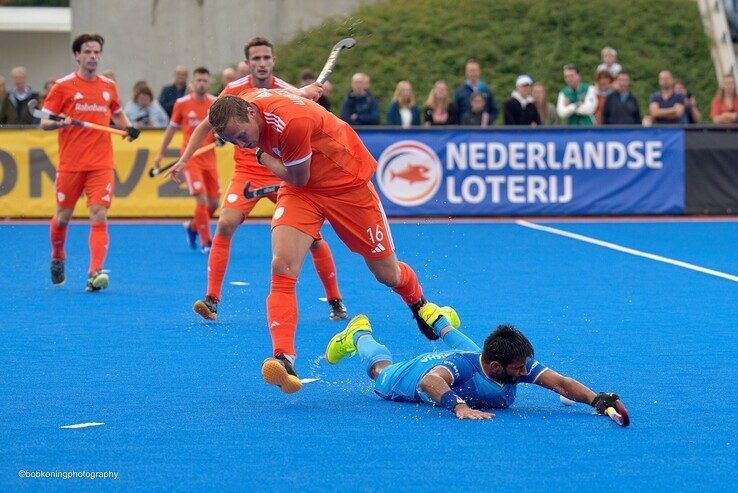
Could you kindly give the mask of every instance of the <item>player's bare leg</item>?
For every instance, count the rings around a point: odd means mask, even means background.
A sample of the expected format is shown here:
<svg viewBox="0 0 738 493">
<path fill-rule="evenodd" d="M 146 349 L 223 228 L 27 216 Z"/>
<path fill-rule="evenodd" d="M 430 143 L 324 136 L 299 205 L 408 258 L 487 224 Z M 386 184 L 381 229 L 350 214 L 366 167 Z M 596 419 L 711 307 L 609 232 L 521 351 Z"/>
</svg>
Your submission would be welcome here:
<svg viewBox="0 0 738 493">
<path fill-rule="evenodd" d="M 62 286 L 65 282 L 65 244 L 68 227 L 70 221 L 73 213 L 73 208 L 64 208 L 58 207 L 50 225 L 50 239 L 52 248 L 51 257 L 52 257 L 50 271 L 52 283 L 57 286 Z"/>
<path fill-rule="evenodd" d="M 201 251 L 205 254 L 209 253 L 212 243 L 210 233 L 210 219 L 209 202 L 206 194 L 203 189 L 201 192 L 193 196 L 195 198 L 196 204 L 193 220 L 194 225 L 200 238 Z"/>
<path fill-rule="evenodd" d="M 314 265 L 326 293 L 327 301 L 329 305 L 329 320 L 341 320 L 347 318 L 347 310 L 343 302 L 341 294 L 338 286 L 336 269 L 332 254 L 328 244 L 323 239 L 314 241 L 310 247 L 310 251 L 312 256 Z"/>
<path fill-rule="evenodd" d="M 271 282 L 270 293 L 267 299 L 267 321 L 273 345 L 273 357 L 267 359 L 262 366 L 262 375 L 267 383 L 279 386 L 284 393 L 291 393 L 300 390 L 302 385 L 294 369 L 296 354 L 294 343 L 298 317 L 297 301 L 295 287 L 304 259 L 314 241 L 311 236 L 291 226 L 279 225 L 272 230 L 272 247 Z"/>
<path fill-rule="evenodd" d="M 208 259 L 207 286 L 207 291 L 205 299 L 197 301 L 193 306 L 193 310 L 207 320 L 217 320 L 217 306 L 221 296 L 223 280 L 229 259 L 231 238 L 238 227 L 244 220 L 245 216 L 239 209 L 224 208 L 219 218 Z"/>
<path fill-rule="evenodd" d="M 423 295 L 422 288 L 419 283 L 416 274 L 409 265 L 398 261 L 394 253 L 386 257 L 378 260 L 370 259 L 365 259 L 368 267 L 378 281 L 392 288 L 395 292 L 399 294 L 411 310 L 415 319 L 419 329 L 425 337 L 431 340 L 437 340 L 438 336 L 433 329 L 423 318 L 419 316 L 419 310 L 427 301 Z"/>
<path fill-rule="evenodd" d="M 103 265 L 108 252 L 109 238 L 107 227 L 107 207 L 100 205 L 90 205 L 90 234 L 89 238 L 90 258 L 90 262 L 88 270 L 88 278 L 86 286 L 86 291 L 99 291 L 108 287 L 109 281 L 109 277 L 107 273 L 103 272 Z"/>
</svg>

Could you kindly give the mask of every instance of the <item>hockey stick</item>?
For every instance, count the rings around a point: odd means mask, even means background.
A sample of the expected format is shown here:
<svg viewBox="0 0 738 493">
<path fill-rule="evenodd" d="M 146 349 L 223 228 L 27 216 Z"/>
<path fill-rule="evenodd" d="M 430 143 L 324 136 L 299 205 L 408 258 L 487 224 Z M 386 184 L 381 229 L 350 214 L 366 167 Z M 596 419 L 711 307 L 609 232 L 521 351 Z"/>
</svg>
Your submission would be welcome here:
<svg viewBox="0 0 738 493">
<path fill-rule="evenodd" d="M 615 403 L 615 407 L 609 407 L 605 410 L 605 414 L 608 416 L 619 425 L 623 427 L 627 427 L 630 423 L 629 415 L 627 410 L 621 401 L 618 399 Z"/>
<path fill-rule="evenodd" d="M 277 184 L 269 185 L 261 188 L 251 189 L 251 181 L 247 182 L 243 192 L 244 196 L 249 199 L 262 197 L 278 191 L 281 185 Z"/>
<path fill-rule="evenodd" d="M 167 171 L 175 165 L 180 160 L 177 159 L 159 168 L 152 167 L 148 173 L 151 178 L 155 177 Z M 205 145 L 197 149 L 192 155 L 192 157 L 198 156 L 215 148 L 216 146 L 216 142 Z"/>
<path fill-rule="evenodd" d="M 343 49 L 351 49 L 355 44 L 355 40 L 352 38 L 344 38 L 335 44 L 330 53 L 316 81 L 321 84 L 325 83 L 332 72 Z"/>
<path fill-rule="evenodd" d="M 124 136 L 124 137 L 129 135 L 127 131 L 120 129 L 76 119 L 71 119 L 72 124 L 78 126 L 97 130 Z M 65 118 L 49 112 L 36 109 L 37 103 L 36 99 L 28 102 L 28 110 L 31 111 L 34 118 L 42 119 L 46 119 L 54 121 L 63 121 Z"/>
</svg>

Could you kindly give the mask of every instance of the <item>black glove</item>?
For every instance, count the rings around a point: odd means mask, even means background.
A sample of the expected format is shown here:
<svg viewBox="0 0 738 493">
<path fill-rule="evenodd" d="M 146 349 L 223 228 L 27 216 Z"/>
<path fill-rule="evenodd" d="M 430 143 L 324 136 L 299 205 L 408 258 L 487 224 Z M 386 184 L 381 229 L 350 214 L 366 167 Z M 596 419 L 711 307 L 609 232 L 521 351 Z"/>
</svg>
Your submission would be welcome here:
<svg viewBox="0 0 738 493">
<path fill-rule="evenodd" d="M 615 407 L 615 402 L 619 400 L 618 394 L 612 393 L 601 392 L 596 395 L 591 404 L 596 410 L 599 414 L 604 414 L 608 407 Z"/>
<path fill-rule="evenodd" d="M 131 141 L 132 141 L 138 138 L 140 134 L 140 130 L 130 126 L 125 129 L 128 135 L 131 139 Z"/>
</svg>

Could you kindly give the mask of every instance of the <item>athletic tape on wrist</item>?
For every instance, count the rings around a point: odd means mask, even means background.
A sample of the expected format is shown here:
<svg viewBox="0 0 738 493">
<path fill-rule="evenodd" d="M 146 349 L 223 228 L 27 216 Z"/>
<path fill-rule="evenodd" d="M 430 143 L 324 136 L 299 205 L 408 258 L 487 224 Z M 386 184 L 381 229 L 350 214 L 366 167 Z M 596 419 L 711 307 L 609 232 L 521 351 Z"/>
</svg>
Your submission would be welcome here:
<svg viewBox="0 0 738 493">
<path fill-rule="evenodd" d="M 439 405 L 453 412 L 456 406 L 460 404 L 464 404 L 466 402 L 458 396 L 451 390 L 449 390 L 440 397 Z"/>
</svg>

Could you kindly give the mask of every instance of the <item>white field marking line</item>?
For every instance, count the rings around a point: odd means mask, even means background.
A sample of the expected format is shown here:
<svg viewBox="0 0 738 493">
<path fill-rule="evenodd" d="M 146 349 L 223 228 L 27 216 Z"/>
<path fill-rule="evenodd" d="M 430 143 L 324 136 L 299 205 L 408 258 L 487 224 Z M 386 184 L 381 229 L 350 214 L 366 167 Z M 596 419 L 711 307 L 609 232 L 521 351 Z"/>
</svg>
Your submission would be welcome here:
<svg viewBox="0 0 738 493">
<path fill-rule="evenodd" d="M 738 276 L 733 275 L 681 261 L 672 259 L 658 255 L 644 252 L 612 243 L 559 229 L 541 225 L 522 220 L 515 221 L 520 226 L 562 236 L 581 241 L 617 251 L 660 262 L 718 277 L 738 283 Z"/>
<path fill-rule="evenodd" d="M 230 284 L 236 286 L 249 286 L 250 284 L 250 283 L 242 281 L 230 281 Z"/>
<path fill-rule="evenodd" d="M 327 302 L 327 298 L 325 297 L 319 297 L 318 300 L 320 301 Z"/>
<path fill-rule="evenodd" d="M 65 429 L 75 429 L 91 427 L 100 426 L 104 425 L 106 423 L 98 422 L 87 422 L 83 423 L 60 426 L 60 428 Z"/>
<path fill-rule="evenodd" d="M 321 379 L 319 378 L 302 378 L 304 379 L 300 379 L 300 382 L 304 384 L 307 384 L 319 381 Z"/>
</svg>

